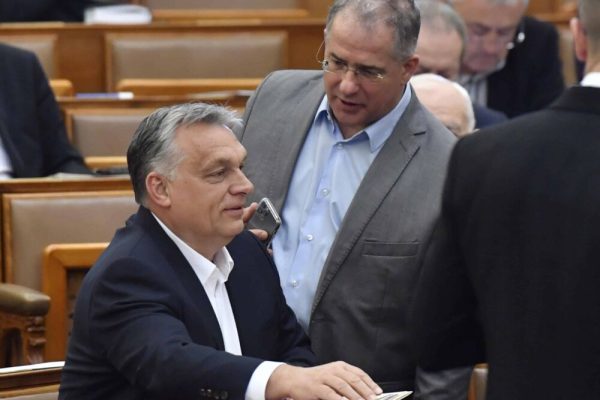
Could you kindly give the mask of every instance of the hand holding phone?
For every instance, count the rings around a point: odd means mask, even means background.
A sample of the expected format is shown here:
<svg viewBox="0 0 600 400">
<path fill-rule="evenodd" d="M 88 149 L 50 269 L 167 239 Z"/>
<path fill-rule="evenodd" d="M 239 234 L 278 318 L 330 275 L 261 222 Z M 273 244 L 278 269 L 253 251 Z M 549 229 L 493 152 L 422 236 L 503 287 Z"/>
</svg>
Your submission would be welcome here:
<svg viewBox="0 0 600 400">
<path fill-rule="evenodd" d="M 259 229 L 267 232 L 268 237 L 264 242 L 267 247 L 269 247 L 272 239 L 281 224 L 281 219 L 271 201 L 265 197 L 258 202 L 258 207 L 254 214 L 248 223 L 250 229 Z"/>
</svg>

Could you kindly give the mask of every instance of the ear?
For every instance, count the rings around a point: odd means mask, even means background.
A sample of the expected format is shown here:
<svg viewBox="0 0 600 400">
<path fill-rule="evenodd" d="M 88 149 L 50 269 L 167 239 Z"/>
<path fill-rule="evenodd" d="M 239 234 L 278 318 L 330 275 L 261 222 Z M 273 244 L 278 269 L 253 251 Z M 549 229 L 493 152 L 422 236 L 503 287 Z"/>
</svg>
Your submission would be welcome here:
<svg viewBox="0 0 600 400">
<path fill-rule="evenodd" d="M 154 171 L 147 175 L 145 180 L 146 190 L 148 195 L 148 199 L 153 203 L 160 207 L 166 208 L 170 207 L 171 203 L 169 186 L 168 181 L 165 177 Z"/>
<path fill-rule="evenodd" d="M 587 41 L 587 36 L 579 18 L 575 17 L 570 20 L 570 27 L 573 37 L 574 46 L 575 50 L 575 54 L 578 60 L 585 62 L 588 56 Z"/>
<path fill-rule="evenodd" d="M 404 70 L 403 75 L 405 85 L 416 72 L 419 64 L 419 59 L 418 55 L 414 54 L 408 59 L 403 63 Z"/>
</svg>

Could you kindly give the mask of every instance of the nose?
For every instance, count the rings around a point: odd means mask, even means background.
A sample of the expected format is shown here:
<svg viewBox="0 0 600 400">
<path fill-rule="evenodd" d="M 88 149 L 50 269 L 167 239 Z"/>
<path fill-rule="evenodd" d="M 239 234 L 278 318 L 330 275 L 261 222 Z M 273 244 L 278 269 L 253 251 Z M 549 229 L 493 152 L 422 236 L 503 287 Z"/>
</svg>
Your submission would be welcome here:
<svg viewBox="0 0 600 400">
<path fill-rule="evenodd" d="M 349 69 L 343 72 L 340 76 L 340 81 L 339 88 L 342 93 L 346 95 L 350 95 L 358 91 L 359 86 L 358 82 L 358 78 L 356 74 L 353 70 Z"/>
<path fill-rule="evenodd" d="M 496 33 L 492 32 L 487 36 L 486 36 L 483 42 L 483 49 L 486 54 L 495 55 L 501 52 L 506 49 L 506 44 Z"/>
<path fill-rule="evenodd" d="M 238 170 L 238 175 L 237 180 L 235 184 L 231 186 L 231 190 L 232 194 L 237 195 L 243 195 L 245 196 L 253 192 L 254 188 L 253 184 L 247 177 L 242 170 Z"/>
</svg>

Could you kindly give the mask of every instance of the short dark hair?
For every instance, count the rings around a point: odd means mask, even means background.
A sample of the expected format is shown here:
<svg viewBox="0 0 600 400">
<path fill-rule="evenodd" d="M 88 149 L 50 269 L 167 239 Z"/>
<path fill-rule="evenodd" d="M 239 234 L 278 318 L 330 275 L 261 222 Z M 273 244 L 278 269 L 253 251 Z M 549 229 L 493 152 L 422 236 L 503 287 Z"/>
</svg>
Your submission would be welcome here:
<svg viewBox="0 0 600 400">
<path fill-rule="evenodd" d="M 186 127 L 201 123 L 224 126 L 233 131 L 241 126 L 241 120 L 234 111 L 222 106 L 202 103 L 187 103 L 158 109 L 148 116 L 141 122 L 133 136 L 127 152 L 127 161 L 136 201 L 140 204 L 145 204 L 147 194 L 145 182 L 147 176 L 151 171 L 156 171 L 170 179 L 174 179 L 176 168 L 183 156 L 182 152 L 176 146 L 174 140 L 177 130 L 181 127 Z"/>
<path fill-rule="evenodd" d="M 418 37 L 420 26 L 420 14 L 413 0 L 335 0 L 329 11 L 326 24 L 327 34 L 330 32 L 335 18 L 340 11 L 347 9 L 351 10 L 365 27 L 369 28 L 378 23 L 383 23 L 394 30 L 395 36 L 394 54 L 397 59 L 404 60 L 414 54 Z"/>
</svg>

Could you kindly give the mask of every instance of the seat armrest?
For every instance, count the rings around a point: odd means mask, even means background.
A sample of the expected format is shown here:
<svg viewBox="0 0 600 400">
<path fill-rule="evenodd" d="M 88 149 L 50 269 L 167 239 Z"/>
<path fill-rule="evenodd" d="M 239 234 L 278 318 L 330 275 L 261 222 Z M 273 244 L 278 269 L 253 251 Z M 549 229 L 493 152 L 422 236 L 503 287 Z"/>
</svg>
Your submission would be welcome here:
<svg viewBox="0 0 600 400">
<path fill-rule="evenodd" d="M 47 314 L 50 303 L 50 297 L 43 293 L 36 290 L 19 285 L 7 283 L 0 283 L 0 310 L 11 313 L 24 316 L 43 316 Z"/>
</svg>

